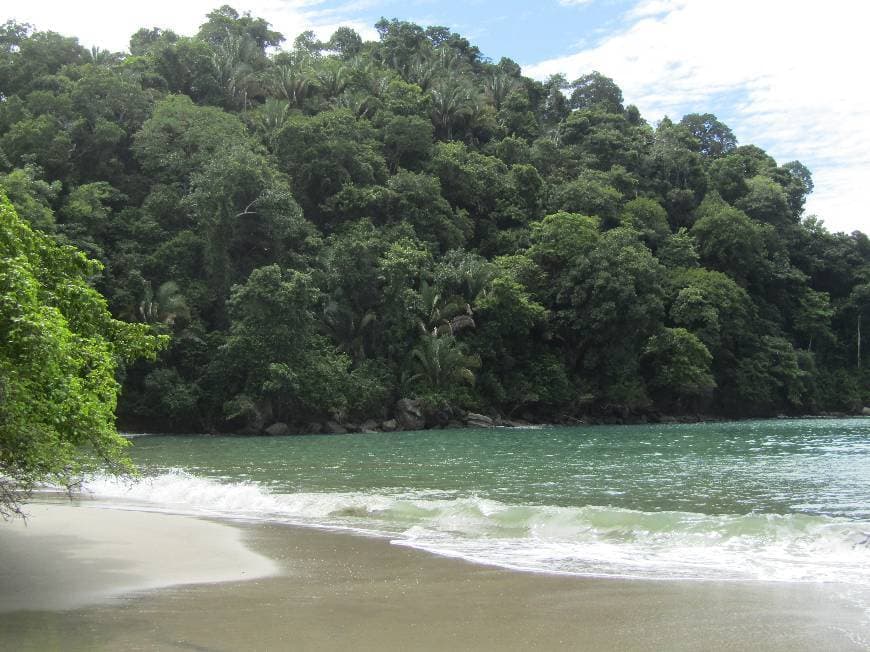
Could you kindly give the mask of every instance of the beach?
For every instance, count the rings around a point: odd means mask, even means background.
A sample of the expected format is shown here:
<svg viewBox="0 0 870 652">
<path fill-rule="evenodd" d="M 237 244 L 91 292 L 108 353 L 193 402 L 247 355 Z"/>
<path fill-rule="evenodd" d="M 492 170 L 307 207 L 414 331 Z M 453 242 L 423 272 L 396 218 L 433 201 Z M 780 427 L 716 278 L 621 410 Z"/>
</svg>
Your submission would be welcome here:
<svg viewBox="0 0 870 652">
<path fill-rule="evenodd" d="M 519 572 L 435 556 L 370 537 L 269 523 L 218 521 L 155 513 L 98 508 L 82 503 L 29 504 L 29 521 L 0 524 L 0 648 L 22 650 L 244 650 L 536 649 L 649 650 L 657 649 L 866 650 L 870 639 L 866 613 L 843 597 L 841 585 L 786 583 L 701 582 L 600 579 Z"/>
</svg>

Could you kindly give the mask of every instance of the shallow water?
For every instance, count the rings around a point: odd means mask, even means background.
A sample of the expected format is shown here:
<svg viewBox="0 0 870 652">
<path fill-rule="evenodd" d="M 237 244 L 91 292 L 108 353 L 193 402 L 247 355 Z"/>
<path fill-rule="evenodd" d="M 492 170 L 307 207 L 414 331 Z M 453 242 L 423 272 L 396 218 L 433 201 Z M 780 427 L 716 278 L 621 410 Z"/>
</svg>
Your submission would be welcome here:
<svg viewBox="0 0 870 652">
<path fill-rule="evenodd" d="M 863 601 L 870 582 L 870 419 L 836 420 L 809 419 L 681 425 L 438 431 L 273 438 L 186 436 L 134 437 L 133 455 L 146 477 L 133 485 L 95 477 L 86 487 L 95 498 L 137 508 L 348 529 L 388 537 L 393 543 L 509 568 L 591 576 L 670 579 L 831 582 L 854 588 L 855 600 Z"/>
</svg>

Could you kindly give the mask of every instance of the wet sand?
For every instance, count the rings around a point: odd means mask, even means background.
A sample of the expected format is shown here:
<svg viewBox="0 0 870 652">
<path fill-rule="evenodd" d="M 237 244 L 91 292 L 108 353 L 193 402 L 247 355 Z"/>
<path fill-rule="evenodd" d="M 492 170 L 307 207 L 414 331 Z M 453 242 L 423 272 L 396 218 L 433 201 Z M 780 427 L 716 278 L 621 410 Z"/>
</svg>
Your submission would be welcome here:
<svg viewBox="0 0 870 652">
<path fill-rule="evenodd" d="M 106 574 L 148 575 L 139 563 L 141 547 L 81 548 L 67 556 L 47 547 L 50 534 L 9 535 L 9 525 L 0 525 L 0 605 L 14 603 L 14 595 L 30 595 L 27 609 L 0 613 L 0 649 L 33 650 L 604 650 L 861 650 L 870 646 L 869 615 L 841 595 L 845 588 L 829 585 L 603 580 L 513 572 L 434 556 L 366 537 L 270 524 L 226 524 L 181 517 L 163 517 L 165 527 L 178 533 L 171 547 L 149 546 L 152 557 L 166 563 L 159 590 L 141 585 L 120 594 L 117 581 L 102 595 L 87 598 L 96 605 L 68 608 L 49 601 L 39 605 L 37 597 L 50 595 L 50 586 L 29 594 L 21 579 L 35 576 L 47 550 L 62 555 L 55 566 L 63 591 L 86 593 L 94 580 Z M 69 522 L 86 523 L 89 541 L 105 541 L 104 528 L 127 529 L 139 540 L 160 515 L 66 506 L 41 508 L 30 521 L 35 533 L 38 513 L 64 513 Z M 214 571 L 210 536 L 197 540 L 185 536 L 192 524 L 214 526 L 213 539 L 230 543 L 220 565 L 229 573 L 260 571 L 257 579 L 190 585 L 182 571 L 197 559 Z M 267 576 L 270 567 L 256 565 L 265 557 L 276 562 L 277 574 Z M 8 585 L 9 563 L 30 564 L 10 573 L 17 581 Z M 26 546 L 9 546 L 17 539 L 31 542 Z M 53 533 L 70 538 L 70 531 Z"/>
</svg>

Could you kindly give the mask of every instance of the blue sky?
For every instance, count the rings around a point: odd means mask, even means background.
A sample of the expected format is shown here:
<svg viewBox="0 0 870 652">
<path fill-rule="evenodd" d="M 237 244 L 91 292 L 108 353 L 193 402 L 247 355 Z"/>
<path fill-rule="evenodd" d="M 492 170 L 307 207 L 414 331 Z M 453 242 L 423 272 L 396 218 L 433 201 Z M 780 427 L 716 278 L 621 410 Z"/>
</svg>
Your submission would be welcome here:
<svg viewBox="0 0 870 652">
<path fill-rule="evenodd" d="M 627 102 L 637 104 L 645 118 L 654 124 L 666 114 L 676 119 L 689 112 L 712 112 L 732 128 L 741 144 L 756 143 L 782 163 L 798 158 L 812 169 L 816 186 L 806 211 L 820 216 L 831 230 L 870 232 L 870 217 L 865 196 L 870 183 L 870 94 L 865 67 L 870 60 L 870 42 L 863 30 L 870 21 L 870 3 L 859 0 L 542 0 L 536 2 L 465 0 L 240 0 L 229 4 L 267 19 L 291 41 L 301 30 L 312 29 L 324 39 L 339 25 L 351 25 L 366 38 L 377 38 L 372 25 L 382 16 L 420 23 L 446 25 L 467 37 L 493 60 L 506 55 L 522 65 L 525 74 L 541 79 L 560 71 L 572 79 L 594 69 L 613 77 L 622 88 Z M 39 28 L 79 36 L 84 45 L 124 50 L 130 34 L 142 25 L 166 27 L 192 35 L 207 13 L 223 0 L 150 0 L 146 3 L 93 0 L 68 1 L 30 0 L 0 9 L 0 20 L 14 18 L 33 23 Z"/>
</svg>

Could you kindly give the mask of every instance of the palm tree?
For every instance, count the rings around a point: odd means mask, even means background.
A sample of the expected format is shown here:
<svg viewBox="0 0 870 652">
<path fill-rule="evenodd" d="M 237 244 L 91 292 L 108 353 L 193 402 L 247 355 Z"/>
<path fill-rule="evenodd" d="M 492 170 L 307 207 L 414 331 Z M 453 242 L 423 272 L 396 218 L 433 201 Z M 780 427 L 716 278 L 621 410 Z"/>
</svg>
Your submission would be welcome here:
<svg viewBox="0 0 870 652">
<path fill-rule="evenodd" d="M 450 141 L 453 136 L 453 128 L 460 118 L 470 113 L 474 90 L 464 82 L 450 78 L 441 80 L 433 86 L 430 92 L 432 99 L 431 117 L 437 133 Z"/>
<path fill-rule="evenodd" d="M 280 145 L 278 136 L 288 117 L 290 112 L 290 104 L 284 100 L 273 98 L 268 98 L 262 106 L 258 107 L 255 122 L 256 126 L 262 131 L 266 143 L 273 154 L 277 153 Z"/>
<path fill-rule="evenodd" d="M 429 90 L 437 74 L 437 69 L 433 64 L 431 59 L 422 52 L 416 55 L 411 61 L 406 68 L 404 77 L 408 82 L 416 84 L 425 92 Z"/>
<path fill-rule="evenodd" d="M 92 63 L 102 66 L 110 66 L 114 64 L 120 63 L 122 58 L 120 54 L 111 52 L 110 50 L 100 48 L 96 46 L 92 46 L 88 54 Z"/>
<path fill-rule="evenodd" d="M 211 73 L 216 83 L 223 91 L 227 108 L 247 108 L 249 91 L 257 80 L 254 68 L 251 63 L 256 55 L 256 46 L 252 39 L 229 34 L 212 51 L 209 61 L 211 65 Z"/>
<path fill-rule="evenodd" d="M 335 105 L 348 108 L 359 117 L 370 117 L 382 106 L 382 100 L 394 76 L 371 59 L 356 57 L 345 71 L 348 80 L 343 93 L 336 98 Z"/>
<path fill-rule="evenodd" d="M 516 80 L 502 71 L 494 71 L 484 80 L 484 87 L 486 96 L 496 111 L 500 110 L 503 103 L 511 93 L 517 86 Z"/>
<path fill-rule="evenodd" d="M 419 293 L 421 298 L 420 311 L 422 319 L 418 322 L 424 334 L 430 332 L 437 335 L 448 334 L 452 336 L 457 332 L 466 328 L 475 328 L 473 313 L 469 304 L 456 297 L 445 299 L 436 285 L 431 285 L 425 280 L 421 280 Z"/>
<path fill-rule="evenodd" d="M 411 355 L 416 372 L 408 379 L 413 382 L 421 381 L 428 387 L 436 390 L 447 389 L 456 384 L 463 383 L 471 385 L 475 384 L 475 377 L 473 369 L 479 367 L 480 363 L 476 356 L 468 356 L 463 353 L 452 334 L 439 334 L 434 331 L 430 333 L 424 333 L 418 345 L 412 350 Z"/>
<path fill-rule="evenodd" d="M 460 256 L 457 251 L 456 255 L 448 255 L 448 260 L 461 284 L 460 288 L 464 299 L 468 303 L 474 305 L 479 298 L 486 296 L 487 291 L 493 279 L 496 275 L 496 266 L 480 256 L 465 254 Z"/>
<path fill-rule="evenodd" d="M 316 79 L 311 70 L 296 63 L 280 63 L 270 67 L 265 76 L 267 87 L 272 94 L 286 100 L 291 106 L 301 109 L 305 101 L 318 87 Z"/>
<path fill-rule="evenodd" d="M 324 307 L 322 323 L 327 334 L 338 344 L 340 349 L 352 357 L 353 363 L 358 363 L 366 359 L 366 344 L 373 326 L 377 321 L 377 314 L 372 310 L 368 310 L 362 316 L 357 316 L 351 308 L 332 300 Z"/>
<path fill-rule="evenodd" d="M 329 102 L 334 104 L 337 99 L 342 95 L 350 82 L 348 68 L 344 65 L 335 65 L 322 67 L 316 74 L 317 80 L 323 96 Z"/>
</svg>

